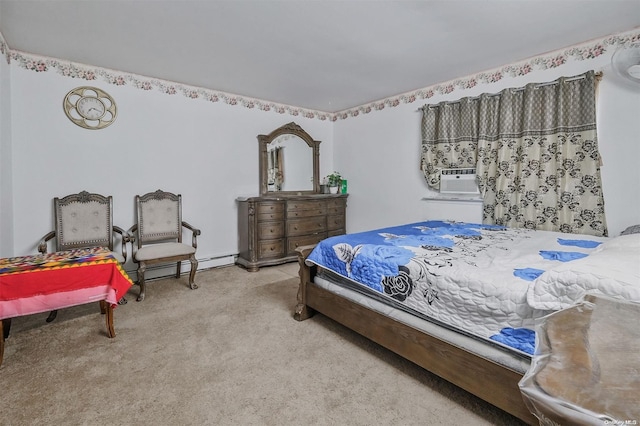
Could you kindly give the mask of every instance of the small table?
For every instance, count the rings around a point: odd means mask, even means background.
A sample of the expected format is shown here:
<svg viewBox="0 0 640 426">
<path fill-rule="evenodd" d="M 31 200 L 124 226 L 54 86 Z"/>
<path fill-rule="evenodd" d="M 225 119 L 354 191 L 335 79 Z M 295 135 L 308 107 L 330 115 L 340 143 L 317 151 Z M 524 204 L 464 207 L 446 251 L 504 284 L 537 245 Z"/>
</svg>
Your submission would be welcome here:
<svg viewBox="0 0 640 426">
<path fill-rule="evenodd" d="M 640 304 L 621 301 L 602 296 L 587 295 L 582 302 L 564 310 L 556 312 L 544 318 L 537 328 L 537 347 L 530 369 L 520 382 L 520 388 L 525 402 L 533 414 L 540 419 L 541 424 L 582 425 L 604 425 L 640 425 Z"/>
<path fill-rule="evenodd" d="M 115 337 L 113 322 L 113 309 L 117 306 L 118 302 L 133 284 L 131 280 L 107 248 L 77 249 L 45 254 L 0 259 L 0 366 L 3 358 L 5 338 L 11 323 L 11 318 L 54 310 L 99 301 L 101 313 L 106 315 L 107 335 L 111 338 Z"/>
</svg>

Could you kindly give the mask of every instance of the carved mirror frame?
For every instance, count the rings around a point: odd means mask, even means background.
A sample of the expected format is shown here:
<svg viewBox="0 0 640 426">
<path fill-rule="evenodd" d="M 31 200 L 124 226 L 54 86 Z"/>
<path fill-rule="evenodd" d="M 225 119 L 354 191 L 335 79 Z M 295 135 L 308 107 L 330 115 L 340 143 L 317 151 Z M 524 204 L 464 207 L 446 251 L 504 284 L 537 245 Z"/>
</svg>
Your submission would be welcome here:
<svg viewBox="0 0 640 426">
<path fill-rule="evenodd" d="M 291 122 L 280 127 L 267 135 L 257 135 L 260 147 L 259 150 L 259 175 L 260 193 L 262 196 L 273 195 L 311 194 L 320 192 L 319 171 L 319 145 L 322 141 L 316 141 L 305 131 L 300 126 L 293 122 Z M 313 190 L 289 191 L 268 191 L 268 145 L 280 136 L 285 134 L 298 136 L 312 149 L 313 177 Z"/>
</svg>

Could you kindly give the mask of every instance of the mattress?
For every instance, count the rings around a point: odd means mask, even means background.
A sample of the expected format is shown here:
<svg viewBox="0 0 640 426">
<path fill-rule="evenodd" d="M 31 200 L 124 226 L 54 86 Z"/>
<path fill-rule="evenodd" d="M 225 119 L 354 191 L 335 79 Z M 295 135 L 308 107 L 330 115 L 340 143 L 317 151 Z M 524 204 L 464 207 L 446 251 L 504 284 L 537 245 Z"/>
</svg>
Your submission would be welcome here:
<svg viewBox="0 0 640 426">
<path fill-rule="evenodd" d="M 350 290 L 366 297 L 375 294 L 378 302 L 420 319 L 428 321 L 470 338 L 490 343 L 520 355 L 531 356 L 535 349 L 535 325 L 537 320 L 554 311 L 558 306 L 535 307 L 532 289 L 538 280 L 545 278 L 559 267 L 589 257 L 610 238 L 521 229 L 508 229 L 498 226 L 446 221 L 428 221 L 333 237 L 321 241 L 307 258 L 306 263 L 319 266 L 342 280 L 323 278 L 328 282 L 346 281 L 352 285 Z M 572 297 L 581 297 L 579 291 Z"/>
<path fill-rule="evenodd" d="M 528 355 L 510 351 L 498 344 L 480 340 L 428 319 L 423 318 L 405 310 L 392 306 L 386 302 L 362 293 L 357 290 L 344 285 L 335 283 L 335 277 L 330 277 L 325 274 L 315 275 L 314 280 L 315 285 L 351 301 L 423 332 L 448 343 L 496 363 L 524 375 L 530 366 L 530 359 Z"/>
</svg>

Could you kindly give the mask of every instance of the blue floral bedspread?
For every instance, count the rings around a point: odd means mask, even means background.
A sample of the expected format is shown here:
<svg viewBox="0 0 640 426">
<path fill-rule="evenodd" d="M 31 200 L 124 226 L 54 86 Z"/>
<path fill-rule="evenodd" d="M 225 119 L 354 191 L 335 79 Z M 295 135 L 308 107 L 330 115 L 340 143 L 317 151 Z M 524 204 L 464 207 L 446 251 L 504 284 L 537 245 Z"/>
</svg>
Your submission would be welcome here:
<svg viewBox="0 0 640 426">
<path fill-rule="evenodd" d="M 308 263 L 318 265 L 371 290 L 408 310 L 430 318 L 473 336 L 490 340 L 521 353 L 533 354 L 535 345 L 534 321 L 550 312 L 530 308 L 526 297 L 528 285 L 546 270 L 556 265 L 585 257 L 607 238 L 520 229 L 508 229 L 498 226 L 446 221 L 427 221 L 371 231 L 331 237 L 320 242 L 307 259 Z"/>
</svg>

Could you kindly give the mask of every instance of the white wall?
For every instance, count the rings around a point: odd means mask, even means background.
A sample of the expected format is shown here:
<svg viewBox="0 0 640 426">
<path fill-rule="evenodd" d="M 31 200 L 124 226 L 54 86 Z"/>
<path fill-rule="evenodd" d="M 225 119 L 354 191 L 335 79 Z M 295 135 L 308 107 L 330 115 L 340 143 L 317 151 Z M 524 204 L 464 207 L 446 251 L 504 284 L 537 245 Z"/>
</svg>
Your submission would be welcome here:
<svg viewBox="0 0 640 426">
<path fill-rule="evenodd" d="M 553 69 L 533 71 L 525 76 L 504 78 L 494 83 L 481 84 L 469 89 L 459 89 L 447 94 L 436 93 L 433 97 L 350 117 L 336 122 L 334 128 L 335 152 L 334 165 L 349 182 L 347 232 L 356 232 L 378 227 L 429 219 L 481 220 L 481 211 L 476 204 L 466 202 L 455 205 L 423 201 L 423 196 L 432 195 L 419 169 L 421 113 L 417 110 L 424 105 L 487 93 L 495 93 L 507 87 L 521 87 L 528 83 L 552 81 L 561 76 L 573 76 L 592 69 L 605 72 L 600 86 L 597 110 L 599 145 L 603 159 L 602 176 L 609 235 L 617 235 L 627 226 L 640 223 L 640 168 L 637 163 L 640 156 L 640 87 L 624 86 L 610 68 L 610 57 L 614 48 L 603 55 L 592 59 L 568 60 L 566 64 Z"/>
<path fill-rule="evenodd" d="M 134 223 L 134 196 L 159 189 L 183 194 L 183 219 L 202 230 L 198 242 L 198 258 L 204 259 L 235 254 L 238 250 L 236 197 L 258 195 L 258 134 L 266 134 L 284 124 L 294 121 L 321 143 L 321 162 L 331 158 L 332 126 L 330 122 L 212 102 L 133 88 L 64 77 L 55 72 L 36 72 L 13 66 L 11 78 L 12 101 L 11 105 L 13 165 L 13 193 L 9 198 L 14 212 L 13 227 L 15 237 L 12 250 L 15 255 L 35 253 L 38 240 L 53 227 L 52 198 L 84 190 L 114 196 L 114 224 L 127 229 Z M 104 89 L 116 100 L 119 115 L 112 125 L 102 130 L 87 130 L 77 126 L 67 119 L 62 108 L 62 100 L 68 91 L 81 85 L 91 85 Z"/>
<path fill-rule="evenodd" d="M 605 77 L 601 83 L 598 101 L 598 124 L 599 146 L 603 161 L 602 172 L 604 199 L 610 237 L 617 235 L 628 226 L 640 223 L 640 87 L 631 87 L 620 83 L 608 66 L 605 70 Z"/>
<path fill-rule="evenodd" d="M 11 208 L 12 188 L 12 160 L 11 137 L 11 112 L 10 67 L 6 59 L 5 55 L 0 55 L 0 257 L 8 257 L 13 255 L 13 209 Z M 0 35 L 0 44 L 5 42 Z"/>
<path fill-rule="evenodd" d="M 426 185 L 423 181 L 419 168 L 420 164 L 420 115 L 417 111 L 419 104 L 413 103 L 341 120 L 336 121 L 334 131 L 334 139 L 341 142 L 335 144 L 334 162 L 335 168 L 348 182 L 348 199 L 347 232 L 355 232 L 385 226 L 389 226 L 421 220 L 421 199 L 426 193 Z"/>
</svg>

